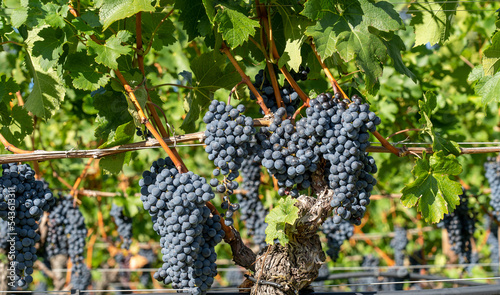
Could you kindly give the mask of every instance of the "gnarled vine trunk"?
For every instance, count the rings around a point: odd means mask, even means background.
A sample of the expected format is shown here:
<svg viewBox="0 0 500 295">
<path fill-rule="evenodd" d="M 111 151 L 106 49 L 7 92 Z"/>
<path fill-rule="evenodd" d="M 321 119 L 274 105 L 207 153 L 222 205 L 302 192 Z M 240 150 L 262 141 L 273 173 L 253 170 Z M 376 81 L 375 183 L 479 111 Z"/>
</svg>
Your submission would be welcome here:
<svg viewBox="0 0 500 295">
<path fill-rule="evenodd" d="M 267 250 L 256 259 L 254 276 L 257 280 L 251 291 L 251 295 L 279 295 L 298 294 L 298 291 L 305 289 L 317 278 L 319 269 L 326 259 L 326 255 L 322 249 L 321 243 L 317 232 L 319 227 L 330 214 L 332 209 L 330 203 L 333 196 L 333 191 L 329 189 L 323 178 L 322 171 L 318 171 L 313 177 L 313 190 L 316 192 L 317 198 L 301 195 L 297 200 L 295 206 L 299 208 L 299 217 L 293 226 L 294 230 L 288 232 L 290 242 L 285 245 L 276 244 L 268 246 Z"/>
</svg>

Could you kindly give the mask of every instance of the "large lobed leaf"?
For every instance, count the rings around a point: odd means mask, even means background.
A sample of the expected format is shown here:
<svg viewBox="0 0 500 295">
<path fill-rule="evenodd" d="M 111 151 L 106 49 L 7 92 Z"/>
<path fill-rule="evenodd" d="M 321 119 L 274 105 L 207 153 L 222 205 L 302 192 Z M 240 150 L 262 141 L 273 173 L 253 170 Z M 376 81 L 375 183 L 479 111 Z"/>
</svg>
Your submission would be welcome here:
<svg viewBox="0 0 500 295">
<path fill-rule="evenodd" d="M 416 165 L 412 171 L 412 173 L 417 179 L 403 188 L 401 200 L 404 206 L 409 208 L 417 206 L 417 210 L 422 213 L 423 218 L 428 222 L 437 223 L 443 218 L 445 214 L 452 212 L 460 202 L 459 196 L 462 192 L 461 185 L 456 181 L 451 180 L 449 176 L 454 176 L 458 175 L 462 172 L 462 168 L 455 155 L 445 155 L 442 150 L 430 156 L 429 160 L 424 153 L 421 159 L 417 160 Z"/>
<path fill-rule="evenodd" d="M 410 24 L 414 27 L 416 38 L 414 46 L 423 45 L 429 43 L 432 45 L 442 43 L 447 40 L 450 34 L 452 17 L 455 13 L 458 2 L 450 0 L 448 1 L 436 1 L 422 0 L 424 1 L 413 2 L 409 9 L 412 11 L 413 16 Z"/>
<path fill-rule="evenodd" d="M 251 19 L 244 14 L 236 10 L 226 7 L 222 7 L 218 12 L 215 17 L 214 21 L 219 23 L 218 30 L 222 35 L 224 39 L 232 49 L 241 45 L 248 40 L 249 36 L 254 36 L 255 32 L 256 32 L 255 28 L 259 27 L 259 22 Z"/>
<path fill-rule="evenodd" d="M 308 27 L 305 33 L 313 38 L 319 54 L 323 60 L 337 53 L 345 62 L 356 61 L 357 66 L 365 72 L 368 89 L 372 89 L 382 72 L 382 64 L 387 58 L 389 49 L 391 58 L 396 58 L 395 62 L 397 70 L 412 77 L 409 71 L 400 60 L 400 50 L 405 46 L 394 37 L 394 32 L 405 28 L 398 14 L 390 3 L 383 1 L 375 3 L 368 0 L 361 0 L 345 2 L 330 0 L 311 0 L 305 3 L 304 10 L 300 13 L 316 21 L 315 25 Z"/>
<path fill-rule="evenodd" d="M 42 37 L 36 37 L 41 28 L 30 30 L 26 41 L 27 45 L 26 62 L 28 68 L 33 79 L 33 89 L 26 100 L 25 108 L 36 116 L 46 119 L 50 118 L 53 112 L 59 109 L 60 104 L 64 97 L 64 86 L 61 75 L 53 68 L 44 69 L 42 66 L 42 56 L 34 57 L 32 50 L 35 42 L 39 40 Z"/>
</svg>

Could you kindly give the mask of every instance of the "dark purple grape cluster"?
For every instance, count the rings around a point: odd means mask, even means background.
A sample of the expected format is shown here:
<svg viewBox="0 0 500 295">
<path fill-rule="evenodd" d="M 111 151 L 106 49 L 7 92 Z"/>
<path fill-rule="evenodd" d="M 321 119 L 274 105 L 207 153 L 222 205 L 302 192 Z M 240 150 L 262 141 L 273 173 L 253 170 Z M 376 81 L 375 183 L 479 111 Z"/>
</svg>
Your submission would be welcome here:
<svg viewBox="0 0 500 295">
<path fill-rule="evenodd" d="M 391 240 L 390 245 L 394 250 L 394 255 L 396 266 L 402 266 L 404 265 L 404 261 L 405 255 L 403 252 L 406 248 L 408 241 L 406 229 L 398 226 L 396 226 L 395 229 L 395 235 L 393 239 Z"/>
<path fill-rule="evenodd" d="M 500 162 L 497 161 L 496 158 L 489 158 L 487 162 L 484 164 L 486 172 L 485 175 L 490 185 L 491 190 L 490 205 L 493 209 L 491 213 L 495 217 L 497 221 L 500 221 Z"/>
<path fill-rule="evenodd" d="M 205 203 L 215 197 L 211 187 L 204 178 L 191 172 L 180 174 L 169 157 L 165 159 L 160 158 L 152 164 L 150 170 L 143 173 L 143 177 L 139 182 L 141 189 L 141 198 L 144 207 L 152 217 L 154 230 L 161 236 L 160 243 L 163 256 L 163 265 L 154 275 L 155 279 L 166 284 L 171 284 L 174 289 L 189 289 L 192 294 L 205 294 L 214 281 L 214 277 L 217 273 L 217 267 L 215 263 L 217 257 L 214 248 L 224 238 L 224 232 L 221 228 L 219 215 L 212 216 Z"/>
<path fill-rule="evenodd" d="M 67 222 L 66 214 L 69 207 L 72 206 L 72 199 L 60 197 L 57 200 L 55 205 L 50 209 L 47 224 L 47 236 L 45 244 L 45 249 L 47 253 L 48 258 L 61 254 L 66 255 L 68 254 L 68 239 L 65 232 L 65 229 Z"/>
<path fill-rule="evenodd" d="M 299 195 L 296 185 L 300 184 L 300 189 L 307 189 L 310 185 L 310 174 L 316 171 L 320 156 L 313 151 L 317 141 L 309 137 L 314 136 L 314 130 L 308 127 L 307 118 L 303 118 L 294 125 L 291 119 L 283 119 L 285 112 L 284 108 L 280 108 L 275 112 L 273 122 L 267 127 L 262 127 L 257 134 L 256 137 L 259 147 L 253 160 L 261 161 L 263 166 L 276 178 L 279 188 L 279 195 L 289 194 L 294 197 L 298 197 Z"/>
<path fill-rule="evenodd" d="M 340 249 L 345 240 L 351 238 L 354 232 L 354 228 L 352 224 L 344 220 L 339 223 L 335 223 L 333 220 L 333 217 L 328 217 L 322 225 L 322 231 L 327 238 L 327 244 L 329 249 L 326 252 L 334 262 L 338 259 L 339 255 Z"/>
<path fill-rule="evenodd" d="M 8 245 L 9 245 L 8 241 L 9 237 L 9 226 L 8 222 L 2 219 L 0 219 L 0 249 L 8 249 Z"/>
<path fill-rule="evenodd" d="M 259 93 L 262 97 L 266 106 L 274 113 L 278 110 L 278 106 L 276 102 L 276 98 L 272 84 L 270 80 L 264 74 L 264 70 L 260 70 L 258 74 L 255 77 L 255 83 L 253 84 Z M 282 87 L 280 89 L 280 93 L 285 109 L 286 113 L 290 116 L 294 114 L 300 104 L 301 100 L 297 92 L 287 83 Z M 309 72 L 309 68 L 304 68 L 301 66 L 298 73 L 290 72 L 295 81 L 307 80 L 307 76 Z M 255 94 L 250 93 L 250 97 L 252 100 L 256 100 Z M 263 110 L 261 109 L 261 113 L 264 114 Z M 278 76 L 275 77 L 278 79 Z"/>
<path fill-rule="evenodd" d="M 123 207 L 117 205 L 113 203 L 112 208 L 110 211 L 110 216 L 112 216 L 114 220 L 117 227 L 117 230 L 122 240 L 121 248 L 125 249 L 129 249 L 132 242 L 132 218 L 128 217 L 124 213 Z"/>
<path fill-rule="evenodd" d="M 277 179 L 280 195 L 288 194 L 294 197 L 299 195 L 298 190 L 308 188 L 311 184 L 311 176 L 318 169 L 318 165 L 321 159 L 326 160 L 326 167 L 325 176 L 330 188 L 334 190 L 335 194 L 331 204 L 334 209 L 334 220 L 337 224 L 343 219 L 355 224 L 359 224 L 370 201 L 369 198 L 376 180 L 371 174 L 377 171 L 374 159 L 366 154 L 366 150 L 369 145 L 369 131 L 375 131 L 380 120 L 358 96 L 352 96 L 352 101 L 340 100 L 339 93 L 334 97 L 330 94 L 321 94 L 309 101 L 310 107 L 306 109 L 306 116 L 297 121 L 294 126 L 292 120 L 284 118 L 286 112 L 282 107 L 274 113 L 274 121 L 267 127 L 262 127 L 256 135 L 258 146 L 258 151 L 254 159 L 261 162 L 264 167 Z"/>
<path fill-rule="evenodd" d="M 73 197 L 69 195 L 57 198 L 55 203 L 50 209 L 47 223 L 48 227 L 47 237 L 45 247 L 49 258 L 56 255 L 62 254 L 69 255 L 72 263 L 72 271 L 71 282 L 75 289 L 84 290 L 90 285 L 90 272 L 84 262 L 85 240 L 87 235 L 87 231 L 84 217 L 79 209 L 79 206 L 73 206 Z"/>
<path fill-rule="evenodd" d="M 153 137 L 152 133 L 145 127 L 142 130 L 140 127 L 136 127 L 136 135 L 140 137 L 144 140 L 146 140 Z"/>
<path fill-rule="evenodd" d="M 85 225 L 85 220 L 78 206 L 73 206 L 73 199 L 70 195 L 65 197 L 65 202 L 72 204 L 66 208 L 66 222 L 65 233 L 68 238 L 68 253 L 72 262 L 72 271 L 71 282 L 78 286 L 80 290 L 85 290 L 90 284 L 90 273 L 84 262 L 84 255 L 86 241 L 85 241 L 87 234 L 87 229 Z"/>
<path fill-rule="evenodd" d="M 240 207 L 236 204 L 231 204 L 229 197 L 238 186 L 238 184 L 235 180 L 239 175 L 239 170 L 244 159 L 248 154 L 250 147 L 250 143 L 254 137 L 255 131 L 253 119 L 242 114 L 245 109 L 243 105 L 238 105 L 236 108 L 223 102 L 214 100 L 210 105 L 208 111 L 204 116 L 203 120 L 206 124 L 205 138 L 204 142 L 206 146 L 205 150 L 208 154 L 208 160 L 213 161 L 216 167 L 213 172 L 214 178 L 210 180 L 210 185 L 216 188 L 217 193 L 224 194 L 223 209 L 227 209 L 225 223 L 229 226 L 233 225 L 233 221 L 232 214 Z M 217 177 L 223 174 L 223 180 L 219 181 Z"/>
<path fill-rule="evenodd" d="M 33 281 L 33 265 L 37 258 L 35 244 L 40 241 L 40 236 L 37 232 L 38 227 L 38 223 L 44 211 L 48 211 L 55 201 L 52 192 L 48 189 L 44 189 L 44 183 L 35 179 L 35 173 L 28 164 L 19 164 L 11 163 L 2 165 L 3 171 L 0 180 L 0 218 L 8 222 L 8 232 L 9 238 L 13 237 L 15 241 L 13 253 L 7 253 L 8 258 L 14 262 L 15 268 L 14 280 L 19 287 L 25 287 Z"/>
<path fill-rule="evenodd" d="M 261 182 L 260 178 L 261 176 L 261 165 L 251 157 L 246 158 L 242 164 L 241 172 L 242 180 L 242 189 L 247 192 L 244 194 L 237 194 L 236 196 L 238 201 L 241 206 L 241 219 L 245 221 L 247 232 L 248 235 L 253 237 L 254 243 L 262 249 L 266 246 L 265 237 L 266 236 L 265 231 L 267 224 L 265 221 L 268 211 L 262 203 L 259 197 L 259 189 Z"/>
<path fill-rule="evenodd" d="M 376 179 L 370 174 L 377 173 L 377 167 L 373 158 L 367 155 L 366 150 L 369 145 L 369 131 L 376 131 L 376 127 L 381 121 L 377 115 L 370 111 L 368 104 L 363 104 L 361 98 L 354 94 L 350 101 L 335 99 L 334 114 L 331 118 L 331 125 L 325 137 L 329 139 L 327 146 L 322 148 L 325 152 L 324 158 L 328 161 L 329 171 L 328 176 L 329 186 L 335 193 L 331 204 L 334 209 L 334 221 L 339 222 L 343 219 L 359 225 L 369 203 L 372 189 L 376 184 Z"/>
<path fill-rule="evenodd" d="M 460 203 L 452 213 L 444 215 L 443 224 L 448 233 L 448 237 L 451 250 L 458 255 L 460 263 L 471 263 L 472 245 L 473 236 L 475 229 L 475 218 L 468 206 L 468 198 L 465 192 L 460 197 Z"/>
<path fill-rule="evenodd" d="M 500 273 L 499 272 L 499 267 L 498 263 L 500 263 L 499 247 L 498 234 L 498 225 L 493 221 L 491 219 L 488 215 L 485 215 L 485 228 L 489 229 L 490 231 L 489 235 L 488 236 L 487 243 L 490 247 L 490 257 L 492 265 L 491 267 L 493 272 L 496 274 Z"/>
</svg>

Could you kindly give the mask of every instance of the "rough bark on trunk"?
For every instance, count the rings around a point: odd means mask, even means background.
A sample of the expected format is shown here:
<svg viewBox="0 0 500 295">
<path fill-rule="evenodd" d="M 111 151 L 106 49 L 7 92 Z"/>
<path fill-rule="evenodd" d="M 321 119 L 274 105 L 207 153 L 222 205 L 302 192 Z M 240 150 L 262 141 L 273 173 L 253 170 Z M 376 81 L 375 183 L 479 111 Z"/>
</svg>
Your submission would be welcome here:
<svg viewBox="0 0 500 295">
<path fill-rule="evenodd" d="M 326 258 L 317 232 L 319 227 L 330 214 L 332 210 L 330 203 L 333 196 L 333 191 L 329 189 L 324 180 L 323 172 L 319 170 L 313 177 L 313 189 L 317 196 L 316 198 L 308 196 L 302 195 L 298 198 L 295 206 L 299 208 L 299 217 L 288 232 L 290 242 L 285 245 L 276 244 L 268 246 L 267 250 L 256 259 L 255 268 L 256 271 L 254 277 L 257 281 L 252 288 L 251 295 L 287 295 L 296 294 L 310 285 L 318 275 L 318 271 Z"/>
</svg>

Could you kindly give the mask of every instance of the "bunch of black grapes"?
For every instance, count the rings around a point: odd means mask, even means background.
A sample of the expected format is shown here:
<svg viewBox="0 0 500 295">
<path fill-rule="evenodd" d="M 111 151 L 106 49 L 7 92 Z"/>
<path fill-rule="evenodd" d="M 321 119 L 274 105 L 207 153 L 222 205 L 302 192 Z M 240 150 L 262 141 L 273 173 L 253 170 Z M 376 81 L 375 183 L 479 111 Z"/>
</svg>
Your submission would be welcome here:
<svg viewBox="0 0 500 295">
<path fill-rule="evenodd" d="M 129 249 L 132 242 L 132 218 L 128 217 L 124 213 L 123 207 L 117 205 L 113 203 L 112 208 L 110 211 L 110 216 L 112 216 L 114 220 L 117 227 L 117 230 L 122 240 L 122 244 L 121 247 L 124 249 Z"/>
<path fill-rule="evenodd" d="M 354 229 L 353 225 L 346 221 L 342 221 L 339 223 L 335 223 L 332 216 L 331 218 L 326 219 L 322 226 L 322 232 L 326 235 L 327 239 L 328 250 L 326 252 L 334 262 L 338 259 L 341 246 L 347 240 L 353 236 Z"/>
<path fill-rule="evenodd" d="M 270 80 L 265 74 L 264 70 L 260 70 L 258 74 L 255 77 L 255 82 L 253 84 L 263 99 L 265 104 L 273 113 L 277 111 L 278 107 L 276 100 L 276 96 Z M 283 101 L 285 110 L 289 116 L 293 115 L 299 107 L 301 100 L 297 92 L 285 81 L 285 85 L 279 89 L 282 101 Z M 309 68 L 303 68 L 301 65 L 298 73 L 290 72 L 295 81 L 303 81 L 307 80 L 307 76 L 309 72 Z M 252 100 L 256 100 L 255 94 L 250 93 L 250 97 Z M 264 114 L 262 108 L 260 113 Z M 276 75 L 276 79 L 278 80 L 278 75 Z"/>
<path fill-rule="evenodd" d="M 269 211 L 264 206 L 259 197 L 259 188 L 261 184 L 261 167 L 260 163 L 255 161 L 251 155 L 243 161 L 241 170 L 242 182 L 242 189 L 246 191 L 244 194 L 240 193 L 236 195 L 238 201 L 241 206 L 241 219 L 245 221 L 247 231 L 248 235 L 253 237 L 254 243 L 258 245 L 262 249 L 266 246 L 265 237 L 265 230 L 268 224 L 264 221 Z"/>
<path fill-rule="evenodd" d="M 14 253 L 8 253 L 8 258 L 14 262 L 15 269 L 14 280 L 18 287 L 25 287 L 33 281 L 32 275 L 34 263 L 37 259 L 35 244 L 40 241 L 40 235 L 37 231 L 39 222 L 43 212 L 49 210 L 55 201 L 53 194 L 49 189 L 45 189 L 42 181 L 35 180 L 35 173 L 28 164 L 19 164 L 11 163 L 2 165 L 3 171 L 0 180 L 0 217 L 9 223 L 8 233 L 10 238 L 14 239 L 15 250 Z"/>
<path fill-rule="evenodd" d="M 497 221 L 500 221 L 500 163 L 494 158 L 489 158 L 487 162 L 484 164 L 486 173 L 485 174 L 486 178 L 487 178 L 490 185 L 491 190 L 491 194 L 490 205 L 493 209 L 491 213 Z"/>
<path fill-rule="evenodd" d="M 160 242 L 164 265 L 153 275 L 155 279 L 166 284 L 172 284 L 173 289 L 187 289 L 193 294 L 205 294 L 212 284 L 217 273 L 217 266 L 215 262 L 218 257 L 213 247 L 221 242 L 225 232 L 221 229 L 220 216 L 212 215 L 205 203 L 215 197 L 211 187 L 204 178 L 190 172 L 180 174 L 170 158 L 161 158 L 154 162 L 149 170 L 143 172 L 143 177 L 139 182 L 141 189 L 141 198 L 144 207 L 152 217 L 154 230 L 161 236 Z"/>
<path fill-rule="evenodd" d="M 235 180 L 239 175 L 239 170 L 245 157 L 247 157 L 251 142 L 255 133 L 253 119 L 242 114 L 245 109 L 243 105 L 239 105 L 235 107 L 219 101 L 215 100 L 210 104 L 209 109 L 205 114 L 203 120 L 206 124 L 205 139 L 204 141 L 206 146 L 205 150 L 208 154 L 208 160 L 213 161 L 216 167 L 213 172 L 214 178 L 210 180 L 210 185 L 216 188 L 217 193 L 224 194 L 222 209 L 227 210 L 225 222 L 230 227 L 234 222 L 232 216 L 234 212 L 239 209 L 239 204 L 231 204 L 229 197 L 238 186 L 238 184 Z M 223 180 L 219 181 L 217 177 L 223 175 Z"/>
<path fill-rule="evenodd" d="M 338 94 L 334 97 L 328 93 L 319 95 L 314 99 L 309 100 L 310 107 L 306 108 L 306 116 L 295 122 L 286 117 L 285 108 L 280 108 L 274 114 L 274 121 L 267 127 L 262 127 L 256 135 L 257 143 L 257 153 L 254 159 L 261 162 L 276 179 L 280 188 L 280 195 L 288 194 L 297 198 L 301 189 L 307 189 L 311 184 L 312 174 L 316 172 L 322 159 L 326 162 L 324 174 L 329 186 L 335 193 L 330 205 L 334 208 L 334 221 L 339 224 L 342 219 L 359 225 L 370 201 L 369 198 L 376 181 L 372 174 L 378 171 L 374 159 L 366 153 L 369 143 L 369 132 L 376 132 L 376 125 L 380 124 L 380 118 L 370 111 L 368 104 L 363 104 L 361 98 L 355 95 L 349 100 L 341 100 Z"/>
<path fill-rule="evenodd" d="M 460 203 L 453 212 L 445 215 L 442 223 L 447 231 L 451 250 L 459 257 L 459 262 L 462 264 L 467 263 L 471 263 L 472 245 L 473 236 L 475 229 L 475 218 L 468 206 L 468 198 L 465 192 L 460 196 Z"/>
</svg>

